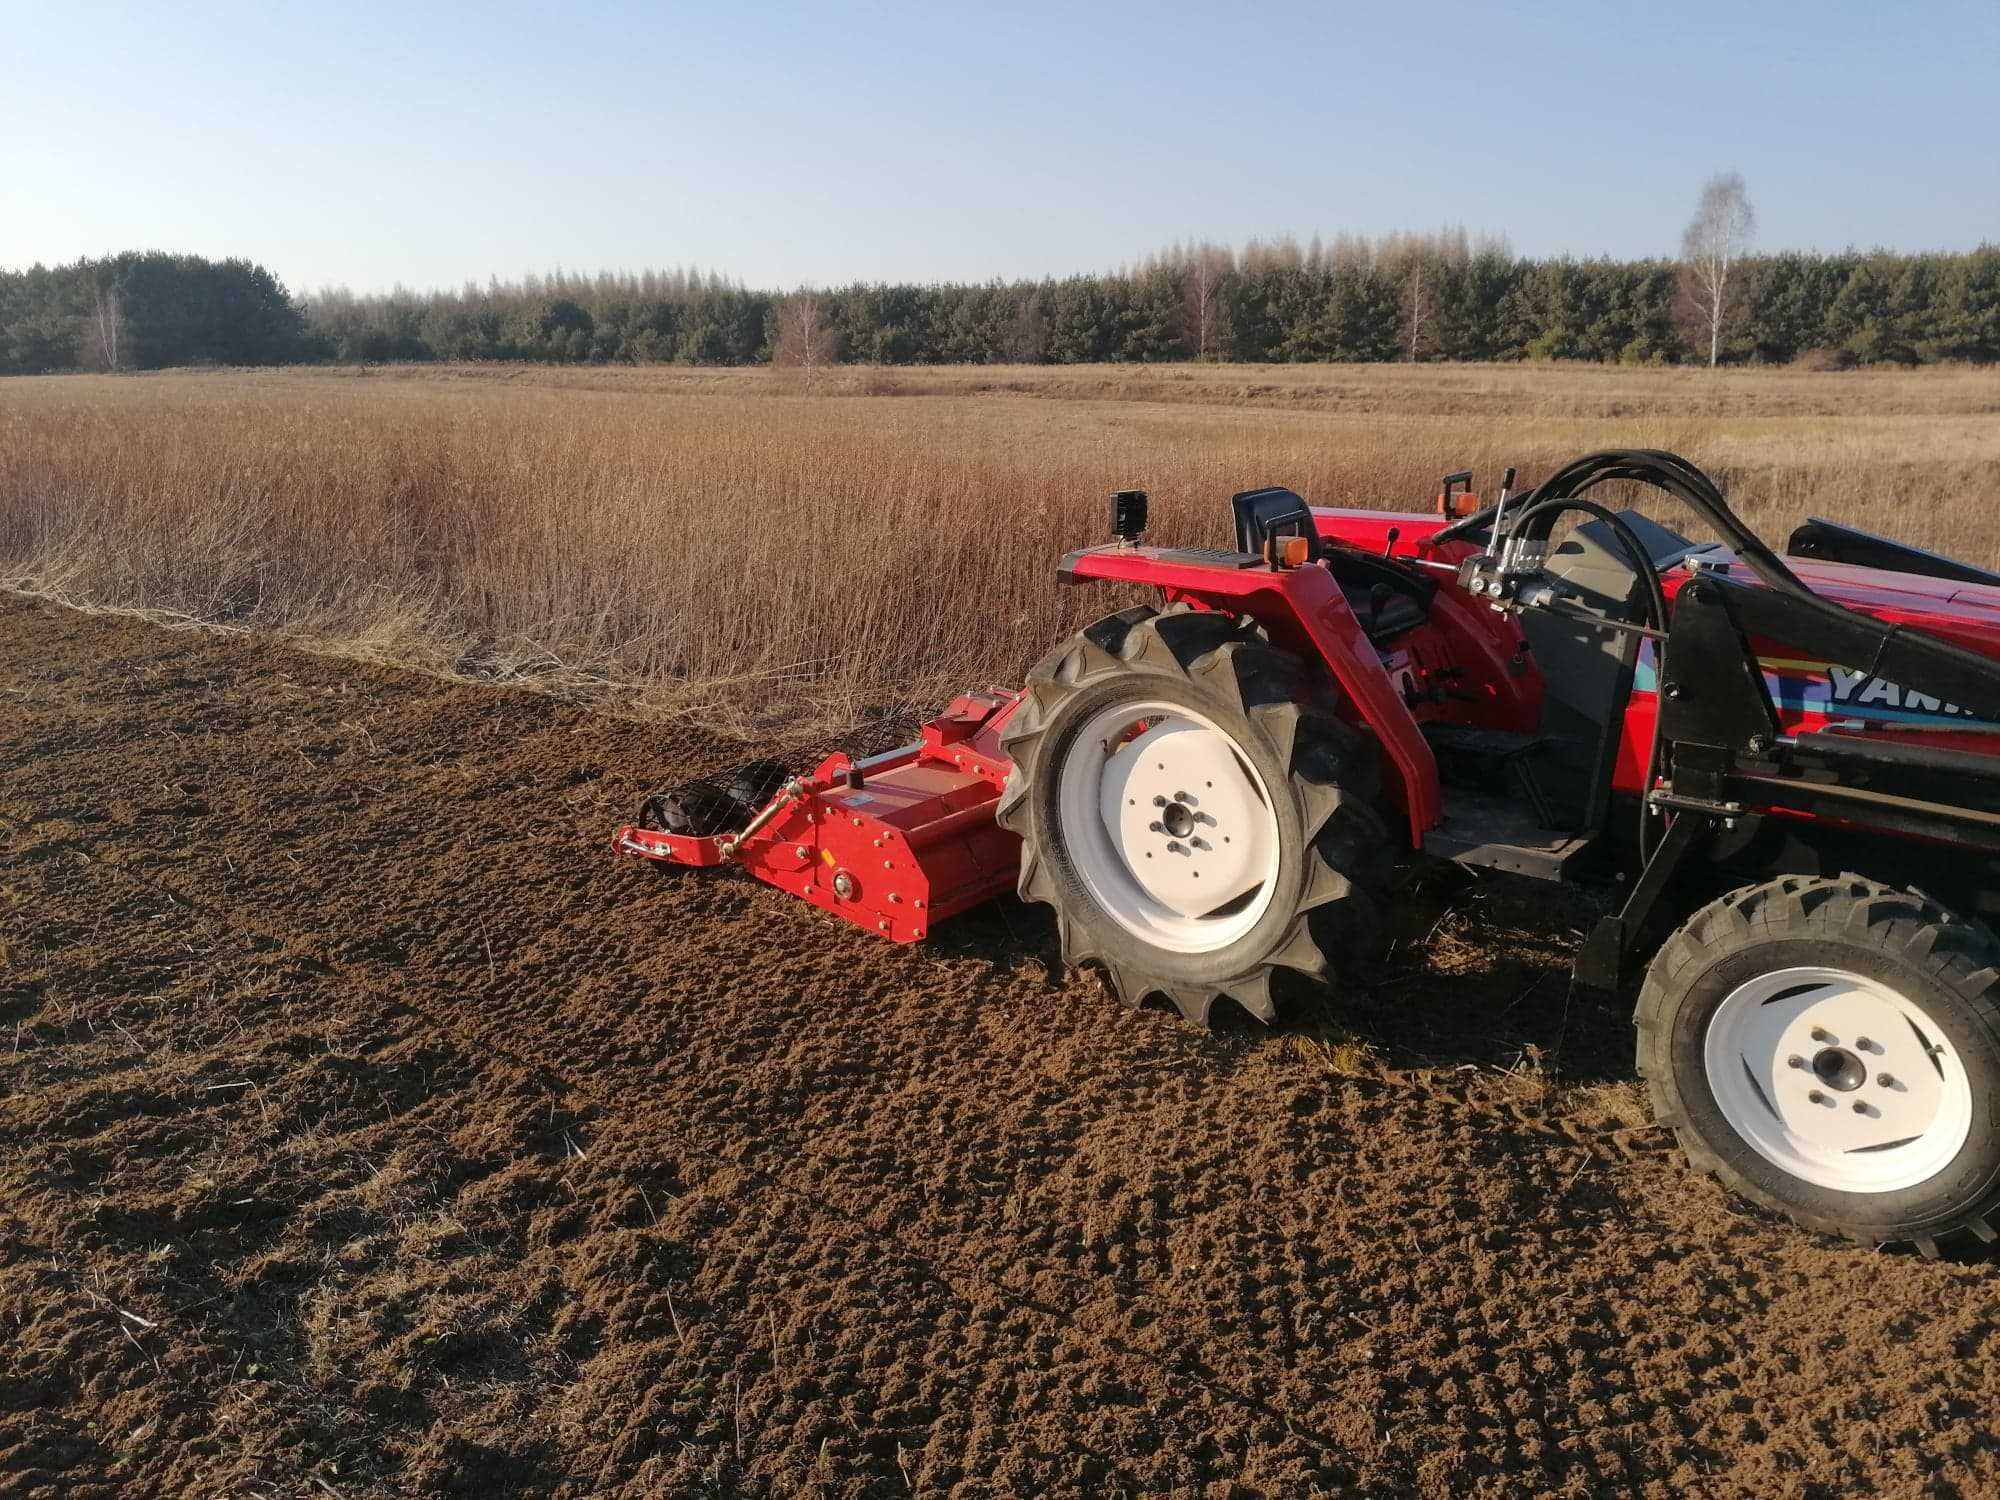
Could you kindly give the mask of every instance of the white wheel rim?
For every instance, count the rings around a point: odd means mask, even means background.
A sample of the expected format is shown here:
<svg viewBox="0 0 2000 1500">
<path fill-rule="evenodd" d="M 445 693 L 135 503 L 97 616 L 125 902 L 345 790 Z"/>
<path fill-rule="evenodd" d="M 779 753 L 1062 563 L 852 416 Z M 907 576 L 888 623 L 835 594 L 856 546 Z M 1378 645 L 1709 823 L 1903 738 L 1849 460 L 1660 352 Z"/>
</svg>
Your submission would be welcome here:
<svg viewBox="0 0 2000 1500">
<path fill-rule="evenodd" d="M 1728 1124 L 1766 1159 L 1798 1178 L 1819 1186 L 1854 1193 L 1886 1193 L 1915 1186 L 1932 1178 L 1955 1158 L 1969 1136 L 1973 1115 L 1972 1090 L 1958 1055 L 1924 1007 L 1880 982 L 1837 968 L 1807 966 L 1768 972 L 1737 987 L 1718 1006 L 1704 1038 L 1704 1066 L 1711 1091 Z"/>
<path fill-rule="evenodd" d="M 1143 701 L 1104 708 L 1085 722 L 1069 744 L 1059 773 L 1057 813 L 1069 862 L 1100 908 L 1129 932 L 1162 949 L 1183 953 L 1212 953 L 1238 940 L 1255 927 L 1272 903 L 1280 857 L 1279 827 L 1268 789 L 1233 737 L 1204 715 L 1174 703 Z"/>
</svg>

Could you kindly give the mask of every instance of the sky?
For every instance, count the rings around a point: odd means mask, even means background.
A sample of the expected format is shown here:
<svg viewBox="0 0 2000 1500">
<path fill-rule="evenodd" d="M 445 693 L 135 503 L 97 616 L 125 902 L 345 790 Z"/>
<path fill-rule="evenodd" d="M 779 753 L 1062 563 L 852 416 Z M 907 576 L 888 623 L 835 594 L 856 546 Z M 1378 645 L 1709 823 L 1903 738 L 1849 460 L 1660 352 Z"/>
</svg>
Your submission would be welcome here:
<svg viewBox="0 0 2000 1500">
<path fill-rule="evenodd" d="M 1673 255 L 1704 178 L 1726 169 L 1745 175 L 1762 248 L 1961 249 L 2000 239 L 2000 0 L 1536 4 L 1389 3 L 919 4 L 296 4 L 118 6 L 0 0 L 0 267 L 149 247 L 262 261 L 294 290 L 424 288 L 538 272 L 698 265 L 767 289 L 866 280 L 984 280 L 1110 269 L 1178 241 L 1463 227 L 1506 237 L 1522 255 Z"/>
</svg>

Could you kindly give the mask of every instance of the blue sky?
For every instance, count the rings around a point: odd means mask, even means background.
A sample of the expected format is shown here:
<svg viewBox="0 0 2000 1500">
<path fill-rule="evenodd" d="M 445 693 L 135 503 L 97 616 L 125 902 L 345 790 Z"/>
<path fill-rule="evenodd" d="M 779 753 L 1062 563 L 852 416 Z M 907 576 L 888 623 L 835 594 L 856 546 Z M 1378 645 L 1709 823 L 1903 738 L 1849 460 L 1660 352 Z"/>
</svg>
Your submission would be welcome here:
<svg viewBox="0 0 2000 1500">
<path fill-rule="evenodd" d="M 2000 237 L 2000 2 L 1487 6 L 1420 0 L 1384 4 L 914 5 L 93 5 L 0 1 L 7 83 L 0 90 L 0 267 L 143 246 L 255 257 L 296 289 L 444 285 L 530 271 L 700 264 L 760 285 L 1031 276 L 1110 267 L 1176 240 L 1464 226 L 1506 235 L 1522 254 L 1672 254 L 1705 175 L 1734 167 L 1746 176 L 1765 247 L 1963 248 Z"/>
</svg>

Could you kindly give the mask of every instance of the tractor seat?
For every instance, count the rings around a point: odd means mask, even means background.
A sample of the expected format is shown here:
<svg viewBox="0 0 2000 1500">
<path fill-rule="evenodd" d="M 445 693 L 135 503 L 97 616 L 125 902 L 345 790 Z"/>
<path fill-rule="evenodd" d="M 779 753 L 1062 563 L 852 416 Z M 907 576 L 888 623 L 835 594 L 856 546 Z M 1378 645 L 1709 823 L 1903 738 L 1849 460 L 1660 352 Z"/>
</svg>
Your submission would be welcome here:
<svg viewBox="0 0 2000 1500">
<path fill-rule="evenodd" d="M 1426 621 L 1437 584 L 1415 570 L 1383 557 L 1329 541 L 1317 532 L 1311 510 L 1303 499 L 1289 489 L 1274 486 L 1240 492 L 1232 497 L 1237 550 L 1254 558 L 1262 554 L 1272 536 L 1293 536 L 1305 539 L 1308 558 L 1325 563 L 1371 643 L 1381 646 Z"/>
<path fill-rule="evenodd" d="M 1371 642 L 1379 646 L 1426 622 L 1437 585 L 1393 562 L 1348 548 L 1331 548 L 1324 558 L 1354 615 Z"/>
</svg>

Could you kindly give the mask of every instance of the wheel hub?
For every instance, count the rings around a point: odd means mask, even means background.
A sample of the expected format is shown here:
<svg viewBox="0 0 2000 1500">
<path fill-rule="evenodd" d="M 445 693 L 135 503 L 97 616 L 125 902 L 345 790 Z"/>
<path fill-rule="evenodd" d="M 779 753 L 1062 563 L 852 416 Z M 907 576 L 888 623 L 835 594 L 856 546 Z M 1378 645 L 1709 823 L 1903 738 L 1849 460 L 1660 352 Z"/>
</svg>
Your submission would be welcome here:
<svg viewBox="0 0 2000 1500">
<path fill-rule="evenodd" d="M 1207 952 L 1226 946 L 1253 928 L 1270 902 L 1280 853 L 1277 819 L 1262 783 L 1229 732 L 1197 711 L 1167 702 L 1134 702 L 1103 709 L 1078 729 L 1060 772 L 1060 815 L 1072 865 L 1103 909 L 1128 930 L 1159 946 L 1183 952 Z"/>
<path fill-rule="evenodd" d="M 1275 843 L 1263 835 L 1271 815 L 1227 736 L 1211 726 L 1176 715 L 1165 717 L 1116 750 L 1106 768 L 1099 810 L 1131 878 L 1153 899 L 1183 918 L 1198 918 L 1229 903 L 1267 880 Z"/>
<path fill-rule="evenodd" d="M 1866 1067 L 1853 1052 L 1841 1047 L 1826 1047 L 1813 1057 L 1811 1067 L 1816 1076 L 1831 1088 L 1844 1092 L 1851 1092 L 1861 1087 L 1866 1078 Z"/>
<path fill-rule="evenodd" d="M 1796 1176 L 1821 1186 L 1857 1193 L 1896 1191 L 1926 1181 L 1951 1162 L 1970 1134 L 1973 1110 L 1970 1084 L 1955 1052 L 1920 1004 L 1885 983 L 1849 971 L 1812 966 L 1766 972 L 1724 996 L 1711 1019 L 1703 1048 L 1709 1088 L 1729 1125 L 1764 1157 Z"/>
</svg>

